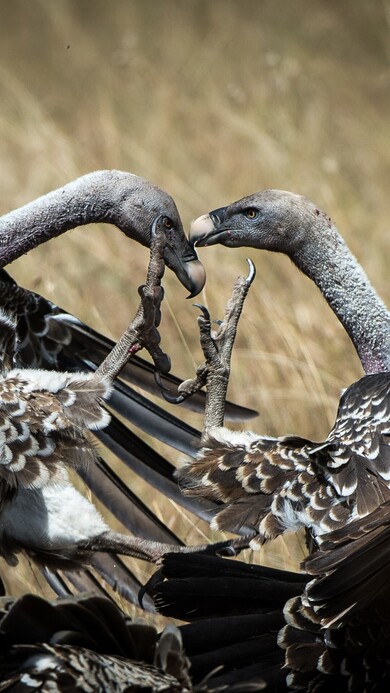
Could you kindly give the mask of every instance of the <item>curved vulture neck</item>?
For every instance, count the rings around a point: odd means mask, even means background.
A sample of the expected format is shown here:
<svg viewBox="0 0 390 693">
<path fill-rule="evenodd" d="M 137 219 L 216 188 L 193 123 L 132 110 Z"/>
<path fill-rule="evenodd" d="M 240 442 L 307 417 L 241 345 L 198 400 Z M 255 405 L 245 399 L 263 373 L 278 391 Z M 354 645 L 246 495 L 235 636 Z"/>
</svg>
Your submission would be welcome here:
<svg viewBox="0 0 390 693">
<path fill-rule="evenodd" d="M 98 171 L 83 176 L 61 188 L 47 194 L 18 209 L 0 217 L 0 268 L 41 244 L 77 226 L 100 222 L 117 223 L 115 208 L 123 198 L 123 190 L 128 194 L 132 187 L 136 185 L 137 176 L 119 171 Z"/>
<path fill-rule="evenodd" d="M 292 260 L 301 270 L 314 281 L 351 338 L 366 373 L 372 373 L 390 370 L 390 315 L 386 307 L 373 288 L 361 267 L 344 242 L 335 226 L 325 217 L 319 223 L 310 243 L 303 244 L 293 253 Z"/>
</svg>

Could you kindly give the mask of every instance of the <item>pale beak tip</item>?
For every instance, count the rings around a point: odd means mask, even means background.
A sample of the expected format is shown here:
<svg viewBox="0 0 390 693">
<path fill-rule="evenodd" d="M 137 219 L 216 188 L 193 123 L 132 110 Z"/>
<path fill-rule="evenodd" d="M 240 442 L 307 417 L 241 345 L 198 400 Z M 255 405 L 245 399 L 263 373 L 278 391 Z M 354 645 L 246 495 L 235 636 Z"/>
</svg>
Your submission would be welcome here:
<svg viewBox="0 0 390 693">
<path fill-rule="evenodd" d="M 192 298 L 198 295 L 203 288 L 205 284 L 206 278 L 206 273 L 204 268 L 202 264 L 199 260 L 194 260 L 186 263 L 186 269 L 189 280 L 189 288 L 191 293 L 186 298 Z"/>
<path fill-rule="evenodd" d="M 191 224 L 189 234 L 189 241 L 192 247 L 200 240 L 215 229 L 214 224 L 209 214 L 205 214 L 195 219 Z"/>
</svg>

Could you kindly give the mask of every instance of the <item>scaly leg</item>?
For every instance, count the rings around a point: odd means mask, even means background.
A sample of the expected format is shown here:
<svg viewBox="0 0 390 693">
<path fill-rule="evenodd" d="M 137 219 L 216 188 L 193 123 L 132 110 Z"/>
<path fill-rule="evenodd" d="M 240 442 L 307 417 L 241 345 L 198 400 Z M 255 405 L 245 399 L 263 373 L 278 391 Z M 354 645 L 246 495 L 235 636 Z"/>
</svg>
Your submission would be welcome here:
<svg viewBox="0 0 390 693">
<path fill-rule="evenodd" d="M 101 551 L 105 552 L 131 556 L 141 560 L 154 563 L 158 563 L 163 556 L 168 553 L 202 553 L 212 555 L 234 555 L 235 551 L 230 549 L 231 544 L 230 540 L 223 541 L 211 544 L 188 546 L 182 546 L 149 540 L 133 536 L 129 536 L 111 531 L 107 531 L 92 539 L 78 543 L 77 548 L 78 552 L 90 552 Z"/>
<path fill-rule="evenodd" d="M 248 259 L 249 271 L 246 277 L 240 276 L 236 281 L 230 298 L 227 303 L 224 320 L 220 322 L 217 330 L 213 332 L 211 328 L 211 322 L 209 312 L 204 306 L 197 304 L 203 314 L 198 317 L 200 333 L 200 341 L 205 360 L 197 369 L 195 378 L 184 381 L 178 388 L 179 395 L 175 397 L 164 389 L 164 395 L 168 401 L 179 403 L 205 386 L 207 387 L 205 414 L 203 430 L 203 439 L 212 428 L 222 426 L 224 421 L 224 413 L 227 389 L 230 375 L 230 368 L 231 356 L 239 321 L 247 294 L 255 276 L 255 267 L 252 261 Z"/>
<path fill-rule="evenodd" d="M 141 299 L 140 305 L 134 318 L 115 346 L 95 372 L 99 376 L 107 376 L 111 379 L 115 378 L 131 356 L 144 347 L 148 350 L 158 370 L 165 373 L 170 371 L 170 358 L 159 348 L 160 336 L 158 330 L 161 318 L 160 308 L 164 295 L 164 291 L 161 285 L 161 280 L 164 274 L 165 266 L 163 256 L 166 240 L 162 225 L 163 217 L 159 216 L 153 223 L 150 259 L 147 274 L 146 283 L 138 288 Z"/>
</svg>

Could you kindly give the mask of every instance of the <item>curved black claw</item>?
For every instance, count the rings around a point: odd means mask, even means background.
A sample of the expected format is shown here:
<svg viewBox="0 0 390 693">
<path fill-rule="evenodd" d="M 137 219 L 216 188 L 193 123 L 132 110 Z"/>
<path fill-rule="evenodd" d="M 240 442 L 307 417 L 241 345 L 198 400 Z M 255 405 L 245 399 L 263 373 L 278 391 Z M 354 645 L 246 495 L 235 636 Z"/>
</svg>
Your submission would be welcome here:
<svg viewBox="0 0 390 693">
<path fill-rule="evenodd" d="M 160 389 L 163 397 L 167 402 L 174 404 L 180 404 L 191 396 L 192 392 L 188 393 L 184 392 L 177 395 L 173 395 L 171 391 L 162 383 L 161 376 L 161 372 L 155 370 L 154 377 L 155 381 L 157 385 Z"/>
<path fill-rule="evenodd" d="M 197 303 L 193 304 L 194 307 L 199 308 L 203 315 L 203 318 L 209 321 L 210 321 L 210 314 L 208 310 L 204 305 L 199 303 Z"/>
</svg>

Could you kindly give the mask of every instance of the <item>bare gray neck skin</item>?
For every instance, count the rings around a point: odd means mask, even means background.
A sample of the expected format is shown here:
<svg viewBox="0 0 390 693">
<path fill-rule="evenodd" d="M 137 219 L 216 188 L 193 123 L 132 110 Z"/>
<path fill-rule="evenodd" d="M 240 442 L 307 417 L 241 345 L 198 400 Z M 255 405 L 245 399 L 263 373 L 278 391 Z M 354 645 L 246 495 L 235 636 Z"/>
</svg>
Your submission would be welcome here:
<svg viewBox="0 0 390 693">
<path fill-rule="evenodd" d="M 80 225 L 104 221 L 110 223 L 115 223 L 115 205 L 120 202 L 120 192 L 125 185 L 128 191 L 135 176 L 117 171 L 99 171 L 84 176 L 18 209 L 0 217 L 0 264 L 1 268 L 39 245 L 67 231 Z"/>
<path fill-rule="evenodd" d="M 390 370 L 390 315 L 386 307 L 373 288 L 364 272 L 344 242 L 334 225 L 323 214 L 316 229 L 311 232 L 312 241 L 297 248 L 291 258 L 298 267 L 315 282 L 336 315 L 346 330 L 354 345 L 366 374 Z"/>
</svg>

